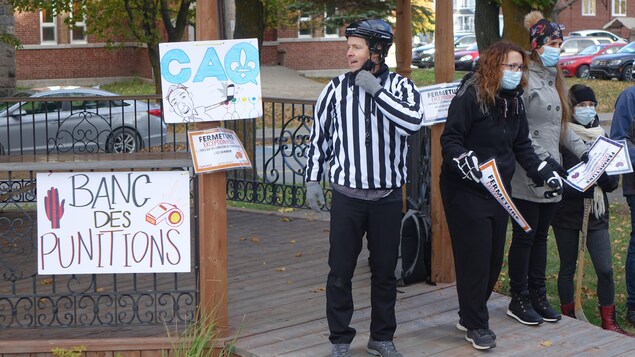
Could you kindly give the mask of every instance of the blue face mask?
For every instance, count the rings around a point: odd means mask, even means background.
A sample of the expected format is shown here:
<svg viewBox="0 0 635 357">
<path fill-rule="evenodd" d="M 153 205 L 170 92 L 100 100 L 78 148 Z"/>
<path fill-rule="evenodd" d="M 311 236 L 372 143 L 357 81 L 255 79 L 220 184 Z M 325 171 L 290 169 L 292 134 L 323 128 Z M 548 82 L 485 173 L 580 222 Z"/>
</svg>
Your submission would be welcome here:
<svg viewBox="0 0 635 357">
<path fill-rule="evenodd" d="M 553 67 L 557 64 L 560 57 L 560 49 L 558 48 L 548 46 L 544 45 L 546 46 L 543 46 L 544 52 L 540 55 L 543 65 L 546 67 Z"/>
<path fill-rule="evenodd" d="M 596 109 L 593 107 L 575 107 L 575 111 L 574 115 L 577 122 L 582 125 L 585 126 L 592 122 L 594 119 L 596 115 Z"/>
<path fill-rule="evenodd" d="M 503 76 L 501 80 L 501 86 L 503 89 L 510 90 L 517 88 L 520 83 L 522 76 L 523 72 L 521 71 L 516 71 L 504 70 L 503 72 Z"/>
</svg>

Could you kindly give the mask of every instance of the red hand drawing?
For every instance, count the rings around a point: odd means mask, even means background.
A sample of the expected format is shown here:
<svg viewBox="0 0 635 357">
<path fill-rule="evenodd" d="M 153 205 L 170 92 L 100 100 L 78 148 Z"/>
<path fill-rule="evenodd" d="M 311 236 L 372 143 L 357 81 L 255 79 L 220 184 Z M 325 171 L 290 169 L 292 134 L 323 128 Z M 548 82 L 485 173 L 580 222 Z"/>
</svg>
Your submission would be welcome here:
<svg viewBox="0 0 635 357">
<path fill-rule="evenodd" d="M 56 229 L 60 228 L 60 220 L 63 215 L 64 211 L 64 204 L 65 200 L 61 200 L 61 205 L 59 201 L 58 189 L 51 186 L 51 190 L 47 190 L 47 194 L 45 197 L 45 210 L 47 217 L 51 222 L 51 228 Z"/>
</svg>

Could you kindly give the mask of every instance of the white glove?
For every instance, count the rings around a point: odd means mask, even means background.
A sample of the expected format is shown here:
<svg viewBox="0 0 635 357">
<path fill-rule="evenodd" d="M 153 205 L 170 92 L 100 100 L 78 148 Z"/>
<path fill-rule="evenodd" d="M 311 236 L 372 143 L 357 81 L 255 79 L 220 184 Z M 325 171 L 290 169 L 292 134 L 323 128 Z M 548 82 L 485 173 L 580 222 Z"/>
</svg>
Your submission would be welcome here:
<svg viewBox="0 0 635 357">
<path fill-rule="evenodd" d="M 319 182 L 313 181 L 307 181 L 306 184 L 306 201 L 308 206 L 312 209 L 317 212 L 321 212 L 320 205 L 325 206 L 325 197 L 321 186 Z"/>
<path fill-rule="evenodd" d="M 456 163 L 459 170 L 462 174 L 462 179 L 470 179 L 480 184 L 480 179 L 482 176 L 479 166 L 478 159 L 471 150 L 462 154 L 458 157 L 453 159 Z"/>
<path fill-rule="evenodd" d="M 361 70 L 356 74 L 355 79 L 355 84 L 363 89 L 372 96 L 373 96 L 382 89 L 382 87 L 377 80 L 377 78 L 367 70 Z"/>
<path fill-rule="evenodd" d="M 563 184 L 562 180 L 560 176 L 553 168 L 553 166 L 549 165 L 547 161 L 542 161 L 538 168 L 538 173 L 548 186 L 554 190 L 550 191 L 546 191 L 544 194 L 544 198 L 553 198 L 558 196 L 563 193 Z"/>
</svg>

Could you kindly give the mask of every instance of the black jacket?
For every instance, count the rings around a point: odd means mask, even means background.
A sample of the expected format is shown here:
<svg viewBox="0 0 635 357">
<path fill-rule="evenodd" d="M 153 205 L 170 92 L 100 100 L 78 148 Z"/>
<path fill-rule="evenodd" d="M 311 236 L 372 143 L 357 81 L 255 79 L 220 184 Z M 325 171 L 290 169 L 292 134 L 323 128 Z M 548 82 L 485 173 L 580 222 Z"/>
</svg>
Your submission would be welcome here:
<svg viewBox="0 0 635 357">
<path fill-rule="evenodd" d="M 517 161 L 529 172 L 535 172 L 537 167 L 541 162 L 534 152 L 529 137 L 528 127 L 524 106 L 521 95 L 522 91 L 501 91 L 496 100 L 496 106 L 484 113 L 477 98 L 474 86 L 467 84 L 467 88 L 460 89 L 450 104 L 448 116 L 443 133 L 440 138 L 443 160 L 441 172 L 441 179 L 453 185 L 459 185 L 466 189 L 479 194 L 491 196 L 484 186 L 470 180 L 464 180 L 461 173 L 453 159 L 470 150 L 474 152 L 481 164 L 494 157 L 505 188 L 511 195 L 511 182 Z"/>
<path fill-rule="evenodd" d="M 554 217 L 552 221 L 552 226 L 560 228 L 581 230 L 582 226 L 584 207 L 583 199 L 584 199 L 583 193 L 565 184 L 564 187 L 563 198 L 559 203 Z M 606 193 L 614 191 L 618 187 L 619 175 L 608 176 L 603 174 L 597 182 L 597 185 L 604 191 L 604 201 L 606 209 L 604 214 L 597 219 L 592 211 L 589 218 L 589 224 L 588 231 L 608 229 L 609 215 L 609 203 Z M 563 166 L 568 169 L 581 162 L 575 155 L 565 148 L 561 147 L 560 151 L 563 157 Z M 596 116 L 596 120 L 589 126 L 594 127 L 599 126 L 599 120 Z"/>
</svg>

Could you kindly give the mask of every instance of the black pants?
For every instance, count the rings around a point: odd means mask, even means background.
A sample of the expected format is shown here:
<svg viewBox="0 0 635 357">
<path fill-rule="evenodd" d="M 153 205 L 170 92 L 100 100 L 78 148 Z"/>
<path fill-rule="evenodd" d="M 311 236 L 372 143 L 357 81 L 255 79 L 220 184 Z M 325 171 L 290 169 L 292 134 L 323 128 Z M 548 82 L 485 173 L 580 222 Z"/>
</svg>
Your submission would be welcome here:
<svg viewBox="0 0 635 357">
<path fill-rule="evenodd" d="M 518 199 L 514 199 L 514 204 L 532 229 L 530 232 L 525 232 L 513 219 L 513 233 L 508 257 L 510 285 L 510 290 L 515 293 L 519 293 L 529 290 L 537 290 L 546 288 L 547 241 L 550 223 L 555 213 L 556 203 L 541 203 Z"/>
<path fill-rule="evenodd" d="M 460 187 L 449 185 L 442 180 L 440 185 L 442 198 L 452 244 L 456 274 L 456 286 L 460 309 L 459 314 L 463 325 L 470 329 L 480 329 L 489 328 L 489 316 L 487 306 L 487 302 L 498 279 L 501 269 L 504 252 L 508 214 L 500 204 L 492 197 L 485 193 L 481 195 L 460 189 Z"/>
<path fill-rule="evenodd" d="M 589 253 L 598 279 L 597 286 L 598 303 L 602 306 L 614 305 L 614 294 L 615 294 L 612 264 L 611 243 L 608 229 L 602 229 L 589 231 L 586 242 L 586 247 Z M 558 277 L 558 291 L 561 304 L 566 304 L 574 302 L 574 279 L 576 270 L 579 247 L 579 230 L 553 227 L 560 259 L 560 265 Z"/>
<path fill-rule="evenodd" d="M 354 309 L 351 282 L 362 247 L 362 240 L 365 233 L 370 256 L 369 260 L 371 272 L 371 314 L 370 337 L 378 341 L 392 341 L 396 326 L 395 310 L 396 290 L 395 268 L 398 256 L 399 237 L 402 213 L 401 189 L 395 189 L 390 195 L 377 201 L 365 201 L 348 197 L 333 190 L 331 209 L 330 230 L 329 271 L 326 288 L 326 313 L 330 331 L 330 342 L 335 343 L 351 343 L 356 332 L 350 325 Z"/>
</svg>

